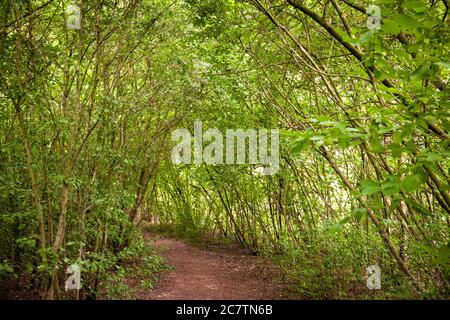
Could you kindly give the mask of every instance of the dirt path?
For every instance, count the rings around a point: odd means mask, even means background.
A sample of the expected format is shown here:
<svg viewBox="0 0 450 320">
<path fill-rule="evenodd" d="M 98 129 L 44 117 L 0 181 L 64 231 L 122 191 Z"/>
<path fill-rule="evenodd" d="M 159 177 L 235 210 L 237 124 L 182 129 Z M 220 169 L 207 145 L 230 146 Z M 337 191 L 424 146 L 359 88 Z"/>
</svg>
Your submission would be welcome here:
<svg viewBox="0 0 450 320">
<path fill-rule="evenodd" d="M 154 240 L 154 244 L 167 263 L 173 266 L 173 270 L 163 272 L 160 279 L 153 290 L 140 293 L 138 298 L 154 300 L 177 299 L 189 300 L 216 299 L 228 300 L 233 299 L 246 299 L 250 300 L 267 299 L 282 299 L 280 288 L 273 283 L 276 272 L 273 266 L 259 258 L 229 249 L 201 249 L 174 239 L 159 238 Z"/>
</svg>

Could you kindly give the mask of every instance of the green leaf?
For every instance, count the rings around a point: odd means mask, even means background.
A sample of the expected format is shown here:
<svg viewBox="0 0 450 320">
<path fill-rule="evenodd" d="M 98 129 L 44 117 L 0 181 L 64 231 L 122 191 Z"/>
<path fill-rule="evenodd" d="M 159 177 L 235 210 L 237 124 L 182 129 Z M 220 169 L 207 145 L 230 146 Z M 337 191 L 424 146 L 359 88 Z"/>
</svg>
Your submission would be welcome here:
<svg viewBox="0 0 450 320">
<path fill-rule="evenodd" d="M 384 74 L 384 73 L 379 70 L 375 70 L 374 74 L 376 78 L 380 81 L 382 81 L 386 78 Z"/>
<path fill-rule="evenodd" d="M 371 29 L 362 34 L 356 42 L 356 43 L 354 44 L 359 45 L 369 42 L 372 39 L 375 32 L 373 29 Z"/>
<path fill-rule="evenodd" d="M 381 26 L 381 30 L 385 32 L 390 34 L 395 35 L 399 34 L 401 30 L 399 26 L 393 21 L 391 20 L 385 19 L 384 21 L 383 19 L 383 23 Z"/>
<path fill-rule="evenodd" d="M 357 219 L 355 220 L 359 221 L 361 220 L 363 216 L 367 214 L 367 209 L 365 208 L 358 208 L 353 211 L 353 216 Z"/>
<path fill-rule="evenodd" d="M 341 231 L 341 230 L 343 226 L 341 223 L 337 223 L 333 224 L 330 228 L 329 226 L 328 232 L 333 235 L 336 234 Z"/>
<path fill-rule="evenodd" d="M 435 153 L 432 153 L 428 154 L 425 160 L 428 162 L 433 162 L 437 161 L 441 159 L 441 156 L 439 154 Z"/>
<path fill-rule="evenodd" d="M 440 67 L 441 68 L 450 69 L 450 63 L 448 62 L 444 62 L 440 61 L 442 62 L 435 62 L 434 64 Z"/>
<path fill-rule="evenodd" d="M 384 87 L 384 89 L 383 87 L 384 91 L 394 94 L 398 94 L 400 93 L 398 89 L 391 87 Z"/>
<path fill-rule="evenodd" d="M 400 192 L 401 184 L 400 178 L 395 176 L 389 176 L 386 181 L 382 185 L 382 192 L 386 195 L 391 195 L 396 194 Z"/>
<path fill-rule="evenodd" d="M 314 135 L 310 137 L 310 140 L 313 141 L 322 141 L 324 140 L 324 136 L 320 135 Z"/>
<path fill-rule="evenodd" d="M 297 138 L 291 142 L 291 151 L 292 155 L 298 155 L 298 154 L 309 146 L 311 142 L 309 139 L 302 136 Z"/>
<path fill-rule="evenodd" d="M 346 217 L 342 219 L 339 223 L 339 224 L 343 225 L 349 222 L 350 221 L 350 217 Z"/>
<path fill-rule="evenodd" d="M 417 20 L 410 16 L 406 14 L 400 13 L 402 14 L 398 14 L 393 17 L 393 21 L 399 26 L 400 26 L 401 30 L 410 31 L 414 31 L 415 29 L 419 24 Z"/>
<path fill-rule="evenodd" d="M 397 158 L 400 157 L 404 149 L 403 148 L 400 144 L 396 143 L 392 143 L 388 145 L 388 148 L 391 152 L 393 157 Z"/>
<path fill-rule="evenodd" d="M 413 142 L 410 141 L 406 143 L 406 150 L 412 153 L 416 150 L 416 144 Z"/>
<path fill-rule="evenodd" d="M 420 186 L 422 184 L 425 182 L 423 177 L 420 173 L 416 173 L 414 174 L 409 176 L 403 181 L 402 185 L 402 189 L 406 191 L 407 192 L 413 192 L 417 190 Z"/>
<path fill-rule="evenodd" d="M 361 183 L 361 187 L 360 187 L 362 195 L 370 195 L 375 193 L 379 191 L 380 189 L 378 183 L 372 180 L 366 180 Z"/>
<path fill-rule="evenodd" d="M 421 13 L 425 12 L 430 8 L 422 1 L 406 1 L 404 4 L 405 7 L 415 12 L 416 13 Z"/>
<path fill-rule="evenodd" d="M 450 244 L 446 244 L 448 245 L 443 245 L 438 248 L 437 252 L 437 256 L 434 262 L 437 264 L 444 265 L 449 263 L 450 261 Z"/>
<path fill-rule="evenodd" d="M 13 274 L 14 272 L 14 270 L 12 266 L 8 264 L 6 260 L 5 259 L 3 263 L 0 263 L 0 277 L 3 274 Z"/>
<path fill-rule="evenodd" d="M 393 134 L 392 138 L 394 143 L 399 144 L 401 144 L 403 140 L 403 132 L 401 131 L 397 131 Z"/>
<path fill-rule="evenodd" d="M 376 210 L 380 210 L 384 208 L 385 208 L 384 204 L 382 200 L 378 198 L 376 198 L 372 200 L 370 204 L 371 209 Z"/>
<path fill-rule="evenodd" d="M 16 239 L 16 243 L 19 248 L 23 249 L 30 248 L 34 248 L 35 246 L 36 240 L 31 238 L 18 238 L 20 239 Z"/>
<path fill-rule="evenodd" d="M 384 147 L 381 143 L 377 142 L 373 142 L 375 143 L 372 143 L 370 150 L 371 151 L 375 153 L 381 153 L 385 152 L 385 148 Z"/>
<path fill-rule="evenodd" d="M 430 70 L 430 63 L 428 62 L 426 62 L 421 65 L 415 70 L 410 74 L 410 79 L 413 80 L 420 80 L 426 77 L 428 73 Z"/>
<path fill-rule="evenodd" d="M 413 198 L 406 197 L 406 202 L 415 210 L 419 212 L 425 216 L 431 216 L 432 214 L 426 207 L 412 199 Z"/>
</svg>

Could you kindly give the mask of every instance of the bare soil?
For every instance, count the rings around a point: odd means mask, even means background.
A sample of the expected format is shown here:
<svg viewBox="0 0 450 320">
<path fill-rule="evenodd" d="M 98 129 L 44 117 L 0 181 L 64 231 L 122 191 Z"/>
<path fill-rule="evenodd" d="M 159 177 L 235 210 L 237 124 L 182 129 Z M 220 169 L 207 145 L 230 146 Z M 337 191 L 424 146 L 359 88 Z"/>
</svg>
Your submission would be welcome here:
<svg viewBox="0 0 450 320">
<path fill-rule="evenodd" d="M 282 299 L 281 286 L 273 281 L 279 278 L 279 272 L 275 266 L 259 257 L 253 256 L 242 250 L 222 246 L 200 247 L 185 243 L 179 240 L 152 235 L 146 235 L 154 239 L 154 245 L 167 262 L 174 269 L 162 272 L 160 279 L 152 290 L 140 290 L 137 294 L 137 299 L 160 300 L 174 299 L 179 300 L 221 300 L 242 299 L 249 300 L 272 299 Z"/>
</svg>

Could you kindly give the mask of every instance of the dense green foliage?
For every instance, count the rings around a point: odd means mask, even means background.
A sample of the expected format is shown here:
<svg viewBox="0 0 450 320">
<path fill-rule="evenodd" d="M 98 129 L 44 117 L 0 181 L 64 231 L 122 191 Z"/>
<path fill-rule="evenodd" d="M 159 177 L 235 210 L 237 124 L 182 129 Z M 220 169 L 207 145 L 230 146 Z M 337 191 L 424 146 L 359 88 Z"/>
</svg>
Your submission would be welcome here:
<svg viewBox="0 0 450 320">
<path fill-rule="evenodd" d="M 170 225 L 182 234 L 236 241 L 254 253 L 274 258 L 285 268 L 299 296 L 318 298 L 332 297 L 449 298 L 450 128 L 450 41 L 448 1 L 421 1 L 382 0 L 373 2 L 381 8 L 381 29 L 367 29 L 367 1 L 203 0 L 168 1 L 159 0 L 80 1 L 83 16 L 81 30 L 66 29 L 64 11 L 71 1 L 1 1 L 0 54 L 0 231 L 0 278 L 24 278 L 47 298 L 59 297 L 66 265 L 78 261 L 86 270 L 83 280 L 87 295 L 95 296 L 101 289 L 96 286 L 115 268 L 120 268 L 122 256 L 143 255 L 137 227 L 144 218 Z M 171 131 L 179 127 L 191 130 L 197 118 L 208 128 L 280 128 L 280 171 L 272 176 L 253 176 L 254 165 L 174 165 L 171 161 Z M 376 264 L 382 269 L 382 291 L 368 291 L 364 277 L 367 266 Z M 154 259 L 155 272 L 161 263 Z"/>
</svg>

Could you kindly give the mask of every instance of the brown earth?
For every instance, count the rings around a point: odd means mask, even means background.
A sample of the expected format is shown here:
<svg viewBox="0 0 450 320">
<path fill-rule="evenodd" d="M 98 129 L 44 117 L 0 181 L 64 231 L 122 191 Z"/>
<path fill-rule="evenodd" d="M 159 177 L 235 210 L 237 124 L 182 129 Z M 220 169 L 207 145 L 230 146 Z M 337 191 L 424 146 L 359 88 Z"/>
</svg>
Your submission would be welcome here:
<svg viewBox="0 0 450 320">
<path fill-rule="evenodd" d="M 280 285 L 275 284 L 274 280 L 278 278 L 279 271 L 270 263 L 259 257 L 252 256 L 244 251 L 231 248 L 214 246 L 202 248 L 185 243 L 178 240 L 150 235 L 154 241 L 154 245 L 167 262 L 174 269 L 162 272 L 160 279 L 156 284 L 153 290 L 140 290 L 137 294 L 137 299 L 160 300 L 172 299 L 195 300 L 220 300 L 243 299 L 251 300 L 268 299 L 283 299 Z"/>
</svg>

